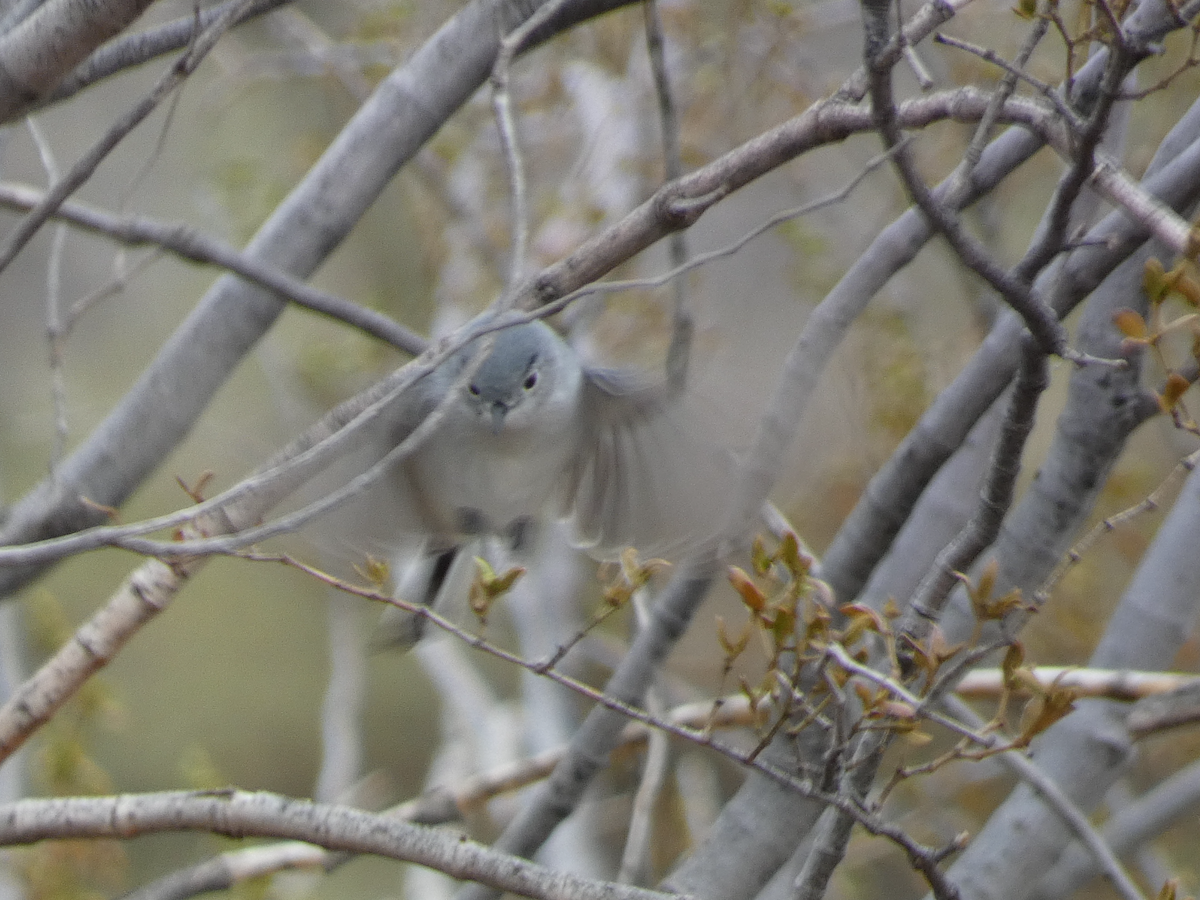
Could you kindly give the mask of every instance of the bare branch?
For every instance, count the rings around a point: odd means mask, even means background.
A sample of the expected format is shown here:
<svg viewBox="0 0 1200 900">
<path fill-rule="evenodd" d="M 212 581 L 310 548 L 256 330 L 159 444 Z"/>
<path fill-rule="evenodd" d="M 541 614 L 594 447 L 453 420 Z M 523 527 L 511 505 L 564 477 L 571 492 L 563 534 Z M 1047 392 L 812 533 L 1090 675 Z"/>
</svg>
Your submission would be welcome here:
<svg viewBox="0 0 1200 900">
<path fill-rule="evenodd" d="M 55 86 L 51 92 L 36 104 L 42 106 L 61 102 L 87 87 L 131 67 L 136 67 L 166 54 L 185 48 L 220 16 L 238 4 L 238 0 L 224 0 L 224 2 L 199 9 L 195 15 L 190 14 L 136 33 L 120 36 L 97 49 Z M 264 14 L 292 0 L 257 0 L 237 14 L 235 25 Z"/>
<path fill-rule="evenodd" d="M 4 270 L 64 200 L 90 178 L 104 158 L 143 120 L 190 75 L 252 0 L 240 0 L 229 7 L 204 30 L 191 45 L 186 53 L 164 74 L 150 91 L 108 130 L 104 136 L 92 146 L 64 177 L 56 182 L 36 208 L 26 215 L 0 247 L 0 271 Z"/>
<path fill-rule="evenodd" d="M 1146 900 L 1121 865 L 1111 849 L 1084 814 L 1054 780 L 1039 769 L 1036 764 L 1018 751 L 1003 753 L 1000 758 L 1042 797 L 1067 824 L 1078 840 L 1086 846 L 1094 859 L 1123 900 Z M 983 720 L 976 715 L 965 702 L 954 698 L 947 698 L 942 702 L 948 710 L 968 724 L 977 729 L 984 725 Z M 1002 735 L 992 734 L 985 739 L 990 743 L 1001 744 L 1006 740 Z"/>
<path fill-rule="evenodd" d="M 1049 206 L 1025 255 L 1015 268 L 1013 273 L 1021 280 L 1030 280 L 1063 249 L 1070 221 L 1071 210 L 1094 169 L 1095 154 L 1102 139 L 1123 80 L 1139 59 L 1126 50 L 1123 40 L 1118 37 L 1115 47 L 1110 47 L 1104 71 L 1083 130 L 1074 142 L 1068 160 L 1068 170 L 1059 181 Z"/>
<path fill-rule="evenodd" d="M 118 216 L 76 201 L 64 201 L 51 215 L 129 246 L 154 245 L 167 250 L 184 259 L 227 269 L 253 283 L 269 289 L 292 303 L 350 325 L 407 353 L 418 356 L 426 347 L 426 340 L 383 314 L 320 290 L 249 254 L 241 252 L 187 225 L 162 223 L 143 216 Z M 0 182 L 0 204 L 16 209 L 35 209 L 45 202 L 46 194 L 26 186 Z"/>
<path fill-rule="evenodd" d="M 200 559 L 188 565 L 170 566 L 151 559 L 134 571 L 96 615 L 78 629 L 72 639 L 18 689 L 0 709 L 0 759 L 5 759 L 18 749 L 33 732 L 49 721 L 61 706 L 97 671 L 109 662 L 140 628 L 165 608 L 183 584 L 204 561 Z"/>
<path fill-rule="evenodd" d="M 648 882 L 651 872 L 653 840 L 654 811 L 667 780 L 670 748 L 666 735 L 659 731 L 650 731 L 648 747 L 639 785 L 634 797 L 633 808 L 617 878 L 619 883 L 643 885 Z M 647 710 L 653 715 L 662 715 L 662 702 L 652 691 L 647 694 Z"/>
<path fill-rule="evenodd" d="M 514 290 L 524 277 L 530 226 L 524 163 L 521 155 L 509 88 L 509 78 L 512 61 L 518 50 L 522 49 L 531 35 L 560 12 L 569 0 L 550 0 L 501 40 L 491 74 L 493 108 L 509 181 L 510 200 L 512 208 L 510 257 L 506 285 L 508 291 Z"/>
<path fill-rule="evenodd" d="M 1046 690 L 1056 687 L 1068 689 L 1078 696 L 1092 696 L 1118 700 L 1136 700 L 1175 690 L 1196 682 L 1198 676 L 1180 673 L 1140 672 L 1045 666 L 1039 666 L 1030 670 L 1030 675 Z M 1003 687 L 1004 675 L 999 669 L 977 669 L 966 674 L 954 687 L 954 693 L 963 698 L 999 697 Z"/>
<path fill-rule="evenodd" d="M 1132 217 L 1138 221 L 1157 239 L 1177 255 L 1193 258 L 1200 249 L 1194 228 L 1184 219 L 1159 201 L 1131 179 L 1125 171 L 1110 160 L 1101 157 L 1096 160 L 1091 176 L 1091 182 L 1108 199 L 1119 205 Z"/>
<path fill-rule="evenodd" d="M 1023 319 L 1027 327 L 1044 351 L 1060 356 L 1070 355 L 1065 331 L 1043 299 L 1032 292 L 1025 282 L 1033 273 L 1008 273 L 993 259 L 980 244 L 968 234 L 950 208 L 938 201 L 922 179 L 908 151 L 901 147 L 892 160 L 911 198 L 949 243 L 963 263 L 992 286 Z M 864 24 L 867 37 L 864 55 L 867 67 L 872 110 L 876 125 L 887 149 L 897 147 L 902 139 L 892 92 L 891 67 L 881 53 L 884 48 L 888 29 L 887 14 L 890 3 L 863 2 Z"/>
<path fill-rule="evenodd" d="M 1028 59 L 1027 48 L 1031 50 L 1037 41 L 1032 40 L 1022 47 L 1022 51 L 1015 62 L 1010 64 L 991 49 L 977 46 L 969 42 L 940 32 L 933 39 L 938 42 L 973 54 L 1003 69 L 1006 74 L 1005 83 L 1010 93 L 1018 80 L 1026 82 L 1036 89 L 1048 102 L 1052 103 L 1060 116 L 1071 125 L 1073 131 L 1079 131 L 1084 127 L 1077 113 L 1066 102 L 1059 91 L 1052 86 L 1035 78 L 1024 69 Z M 1035 30 L 1031 36 L 1039 39 L 1048 26 L 1048 21 L 1040 16 L 1035 23 Z"/>
<path fill-rule="evenodd" d="M 901 627 L 902 641 L 910 646 L 922 644 L 927 638 L 952 590 L 958 583 L 957 573 L 966 572 L 981 552 L 993 542 L 1012 500 L 1022 452 L 1032 429 L 1037 402 L 1049 381 L 1046 360 L 1039 350 L 1025 344 L 1014 392 L 1010 399 L 1000 437 L 989 466 L 989 475 L 980 500 L 980 507 L 970 523 L 942 552 L 910 602 Z"/>
<path fill-rule="evenodd" d="M 55 429 L 55 437 L 50 454 L 50 471 L 53 478 L 65 450 L 68 432 L 66 385 L 63 369 L 63 347 L 71 322 L 62 314 L 61 279 L 66 232 L 64 226 L 59 225 L 54 231 L 47 267 L 46 290 L 46 326 L 51 374 Z M 49 182 L 54 183 L 59 177 L 58 165 L 48 141 L 36 121 L 31 117 L 26 120 L 27 127 L 34 142 Z"/>
<path fill-rule="evenodd" d="M 203 831 L 235 837 L 258 836 L 292 838 L 332 849 L 374 854 L 431 867 L 456 877 L 473 880 L 528 897 L 556 900 L 568 895 L 576 900 L 662 900 L 671 895 L 587 879 L 547 869 L 487 848 L 462 836 L 344 807 L 312 803 L 263 792 L 251 793 L 230 790 L 213 794 L 182 792 L 55 800 L 25 800 L 0 807 L 0 842 L 7 845 L 29 843 L 48 838 L 128 837 L 171 831 Z"/>
<path fill-rule="evenodd" d="M 56 0 L 43 4 L 0 37 L 0 121 L 8 121 L 44 95 L 97 46 L 129 25 L 150 5 L 151 0 L 109 0 L 99 3 L 76 0 Z"/>
</svg>

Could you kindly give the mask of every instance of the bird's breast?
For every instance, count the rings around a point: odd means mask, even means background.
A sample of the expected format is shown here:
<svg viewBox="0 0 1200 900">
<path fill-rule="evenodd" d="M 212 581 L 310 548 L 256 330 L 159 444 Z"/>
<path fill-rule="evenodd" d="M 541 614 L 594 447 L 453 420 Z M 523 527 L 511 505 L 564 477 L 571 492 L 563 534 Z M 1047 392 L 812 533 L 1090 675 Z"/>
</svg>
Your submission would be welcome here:
<svg viewBox="0 0 1200 900">
<path fill-rule="evenodd" d="M 451 532 L 461 530 L 463 522 L 474 522 L 492 532 L 502 532 L 514 521 L 536 516 L 548 502 L 577 450 L 577 441 L 569 427 L 547 429 L 543 421 L 537 429 L 505 427 L 496 430 L 482 423 L 451 423 L 414 454 L 408 469 L 437 529 Z"/>
</svg>

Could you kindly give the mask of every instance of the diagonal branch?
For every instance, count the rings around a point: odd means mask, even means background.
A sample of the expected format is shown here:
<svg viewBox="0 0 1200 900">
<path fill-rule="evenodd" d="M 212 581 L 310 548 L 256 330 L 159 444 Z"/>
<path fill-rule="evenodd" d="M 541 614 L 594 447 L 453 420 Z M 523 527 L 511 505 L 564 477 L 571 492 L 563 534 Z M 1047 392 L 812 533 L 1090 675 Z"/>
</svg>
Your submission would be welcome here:
<svg viewBox="0 0 1200 900">
<path fill-rule="evenodd" d="M 426 342 L 420 336 L 381 313 L 320 290 L 253 256 L 241 252 L 187 225 L 162 223 L 143 216 L 118 216 L 77 201 L 64 201 L 51 215 L 129 246 L 154 245 L 170 251 L 183 259 L 225 268 L 256 284 L 269 289 L 292 303 L 352 326 L 407 353 L 417 355 L 425 350 Z M 45 193 L 21 184 L 0 183 L 0 204 L 15 209 L 35 209 L 45 202 Z"/>
<path fill-rule="evenodd" d="M 158 81 L 153 88 L 103 135 L 64 176 L 53 185 L 39 204 L 24 217 L 0 248 L 0 273 L 6 268 L 63 201 L 89 179 L 99 165 L 117 145 L 192 73 L 224 33 L 235 24 L 237 17 L 250 6 L 252 0 L 241 0 L 229 7 L 198 35 L 187 51 Z"/>
<path fill-rule="evenodd" d="M 59 103 L 97 82 L 130 68 L 138 66 L 171 52 L 185 48 L 218 17 L 236 4 L 239 0 L 224 0 L 224 2 L 199 9 L 195 14 L 189 14 L 135 33 L 122 35 L 99 47 L 55 86 L 48 96 L 38 102 L 38 107 Z M 249 6 L 241 10 L 234 24 L 238 24 L 276 9 L 293 0 L 257 0 Z"/>
<path fill-rule="evenodd" d="M 1061 357 L 1070 355 L 1065 330 L 1046 303 L 1029 289 L 1028 274 L 1010 273 L 991 257 L 982 244 L 970 236 L 948 206 L 938 201 L 921 177 L 907 148 L 900 147 L 893 158 L 893 162 L 912 200 L 950 245 L 963 263 L 987 282 L 1021 316 L 1030 332 L 1045 351 Z M 885 0 L 866 0 L 863 4 L 866 45 L 864 50 L 872 110 L 876 125 L 886 148 L 899 148 L 903 136 L 897 120 L 891 81 L 891 66 L 881 55 L 888 29 L 888 13 L 891 4 Z"/>
</svg>

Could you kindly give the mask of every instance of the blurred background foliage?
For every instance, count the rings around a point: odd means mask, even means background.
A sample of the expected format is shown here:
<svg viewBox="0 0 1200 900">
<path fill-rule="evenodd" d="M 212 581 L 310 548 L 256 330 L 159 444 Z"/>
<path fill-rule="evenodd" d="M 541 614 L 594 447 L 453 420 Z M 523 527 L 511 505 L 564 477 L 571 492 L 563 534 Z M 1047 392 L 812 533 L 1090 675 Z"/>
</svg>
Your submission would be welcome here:
<svg viewBox="0 0 1200 900">
<path fill-rule="evenodd" d="M 327 673 L 327 591 L 313 580 L 277 566 L 219 558 L 27 749 L 25 761 L 34 791 L 59 794 L 224 785 L 310 796 L 319 765 L 319 715 Z M 191 224 L 241 246 L 329 143 L 377 79 L 406 58 L 460 5 L 447 2 L 315 2 L 302 2 L 231 32 L 173 102 L 135 132 L 78 194 L 87 203 Z M 995 302 L 934 244 L 890 284 L 857 326 L 828 373 L 775 498 L 819 553 L 875 470 L 978 343 Z M 513 84 L 530 181 L 536 263 L 552 262 L 646 196 L 661 179 L 659 128 L 649 87 L 640 9 L 634 7 L 581 26 L 518 62 Z M 416 163 L 403 170 L 313 281 L 427 332 L 441 309 L 481 309 L 500 287 L 509 230 L 507 188 L 486 92 L 479 95 L 442 130 Z M 744 443 L 783 357 L 812 306 L 905 203 L 890 173 L 880 170 L 843 202 L 786 224 L 687 278 L 698 323 L 697 388 L 712 398 L 713 428 L 732 443 Z M 854 70 L 860 51 L 855 4 L 671 0 L 661 3 L 682 126 L 685 165 L 699 165 L 803 109 Z M 236 482 L 329 406 L 403 361 L 398 354 L 333 322 L 293 309 L 232 378 L 186 442 L 120 513 L 124 522 L 174 509 L 188 502 L 177 483 L 215 472 L 209 494 Z M 162 256 L 88 311 L 66 343 L 65 372 L 71 445 L 103 418 L 216 275 L 213 271 Z M 6 500 L 18 497 L 45 475 L 54 433 L 44 307 L 52 230 L 48 227 L 0 279 L 0 480 Z M 438 731 L 438 698 L 413 657 L 380 652 L 369 657 L 365 769 L 387 776 L 386 800 L 418 794 Z M 182 835 L 137 839 L 120 848 L 104 843 L 40 845 L 21 856 L 37 898 L 106 896 L 229 845 L 215 838 Z M 1025 638 L 1034 661 L 1066 665 L 1083 661 L 1158 519 L 1145 517 L 1120 530 L 1072 572 Z M 775 212 L 840 190 L 879 150 L 869 136 L 809 154 L 723 203 L 688 234 L 694 253 L 724 246 Z M 137 561 L 128 553 L 104 551 L 69 560 L 24 594 L 21 611 L 32 633 L 31 666 L 102 602 Z M 114 78 L 36 117 L 63 168 L 153 81 L 164 62 Z M 1059 166 L 1043 153 L 970 215 L 972 227 L 1013 260 L 1024 248 Z M 1100 516 L 1142 499 L 1174 464 L 1180 446 L 1164 420 L 1140 430 L 1100 502 Z M 665 318 L 649 294 L 616 298 L 592 326 L 611 355 L 640 360 L 662 350 Z M 121 251 L 100 238 L 69 231 L 60 269 L 66 304 L 124 276 L 145 251 Z M 922 890 L 890 847 L 857 838 L 839 883 L 849 896 L 912 896 Z M 714 613 L 742 621 L 732 597 L 710 602 L 672 660 L 672 672 L 704 697 L 720 686 Z M 942 819 L 914 827 L 918 840 L 980 820 L 1009 781 L 993 767 L 975 766 L 949 785 Z M 1134 112 L 1125 153 L 1135 174 L 1200 86 L 1192 70 Z M 314 890 L 317 896 L 379 896 L 399 890 L 394 863 L 359 861 L 327 879 L 276 879 L 271 892 Z M 962 11 L 949 30 L 1011 56 L 1022 30 L 1007 4 L 978 1 Z M 0 176 L 44 185 L 45 173 L 25 127 L 0 132 Z M 937 179 L 959 160 L 970 129 L 944 124 L 917 142 L 926 177 Z M 974 57 L 929 47 L 925 59 L 943 82 L 990 81 L 996 74 Z M 1148 766 L 1169 769 L 1197 751 L 1194 737 L 1148 744 Z M 631 774 L 619 765 L 591 802 L 624 810 Z M 1062 44 L 1047 40 L 1033 71 L 1051 83 L 1063 75 Z M 1050 438 L 1055 402 L 1050 400 L 1027 456 L 1027 479 Z M 516 674 L 486 659 L 481 664 L 499 697 L 515 697 Z M 1177 35 L 1149 69 L 1160 78 L 1188 52 L 1187 35 Z M 664 829 L 657 863 L 665 868 L 686 843 L 686 828 Z M 146 13 L 146 24 L 187 13 L 189 3 L 161 0 Z M 1196 864 L 1193 828 L 1172 861 L 1196 879 Z M 657 247 L 619 275 L 662 270 L 666 255 Z M 365 638 L 379 611 L 363 602 L 354 608 Z M 606 629 L 606 640 L 619 644 L 629 627 L 622 619 Z M 737 772 L 718 766 L 721 792 L 737 786 Z M 1174 666 L 1196 669 L 1193 641 Z M 1054 372 L 1059 396 L 1067 372 Z"/>
</svg>

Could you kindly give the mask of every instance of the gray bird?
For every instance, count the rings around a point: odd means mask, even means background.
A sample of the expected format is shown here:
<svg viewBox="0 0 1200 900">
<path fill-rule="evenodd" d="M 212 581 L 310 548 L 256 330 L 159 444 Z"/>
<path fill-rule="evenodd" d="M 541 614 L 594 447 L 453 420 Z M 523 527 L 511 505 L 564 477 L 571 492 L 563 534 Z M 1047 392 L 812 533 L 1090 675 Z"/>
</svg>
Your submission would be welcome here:
<svg viewBox="0 0 1200 900">
<path fill-rule="evenodd" d="M 519 546 L 529 524 L 544 514 L 569 517 L 576 543 L 597 558 L 612 558 L 629 545 L 646 555 L 674 552 L 716 532 L 728 486 L 728 467 L 721 452 L 696 436 L 683 396 L 640 372 L 585 366 L 576 351 L 540 319 L 481 336 L 467 344 L 414 386 L 412 396 L 402 398 L 386 441 L 395 446 L 425 415 L 435 416 L 432 430 L 403 461 L 391 486 L 399 495 L 401 529 L 421 534 L 426 542 L 426 587 L 405 598 L 432 604 L 464 539 L 497 534 Z M 410 644 L 420 623 L 393 608 L 384 619 L 389 639 Z"/>
</svg>

